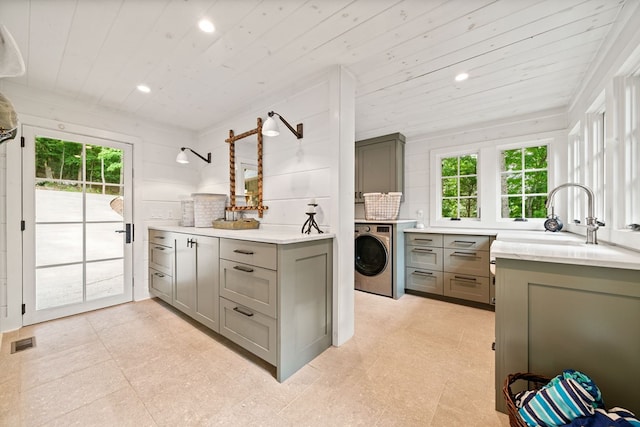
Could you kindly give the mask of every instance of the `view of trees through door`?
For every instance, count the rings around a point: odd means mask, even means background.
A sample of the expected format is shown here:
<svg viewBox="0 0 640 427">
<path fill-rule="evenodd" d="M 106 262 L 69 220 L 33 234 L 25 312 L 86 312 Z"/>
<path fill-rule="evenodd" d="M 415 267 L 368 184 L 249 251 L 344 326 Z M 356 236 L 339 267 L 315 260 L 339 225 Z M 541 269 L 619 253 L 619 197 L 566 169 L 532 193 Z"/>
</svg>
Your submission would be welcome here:
<svg viewBox="0 0 640 427">
<path fill-rule="evenodd" d="M 33 263 L 25 262 L 24 298 L 26 306 L 25 323 L 45 320 L 131 300 L 131 278 L 125 277 L 130 269 L 130 226 L 130 209 L 126 209 L 126 197 L 130 187 L 124 161 L 128 147 L 118 147 L 117 143 L 102 141 L 77 141 L 33 134 L 33 160 L 30 176 L 32 184 L 25 182 L 25 198 L 33 201 L 33 233 L 30 239 L 33 243 Z M 29 203 L 25 203 L 26 211 L 30 211 Z"/>
</svg>

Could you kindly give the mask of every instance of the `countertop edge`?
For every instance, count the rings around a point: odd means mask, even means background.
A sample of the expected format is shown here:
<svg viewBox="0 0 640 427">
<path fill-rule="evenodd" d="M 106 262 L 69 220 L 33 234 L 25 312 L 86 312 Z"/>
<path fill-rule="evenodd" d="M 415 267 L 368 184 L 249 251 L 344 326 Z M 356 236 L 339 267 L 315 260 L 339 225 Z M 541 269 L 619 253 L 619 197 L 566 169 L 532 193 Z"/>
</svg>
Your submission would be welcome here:
<svg viewBox="0 0 640 427">
<path fill-rule="evenodd" d="M 409 228 L 402 230 L 406 233 L 416 233 L 439 234 L 451 234 L 470 235 L 493 236 L 497 235 L 499 232 L 499 230 L 487 229 L 479 229 L 457 228 L 439 228 L 430 227 L 421 229 L 415 228 Z"/>
<path fill-rule="evenodd" d="M 527 261 L 589 266 L 635 270 L 640 270 L 640 253 L 627 249 L 609 245 L 593 245 L 587 246 L 559 245 L 503 241 L 497 240 L 492 243 L 490 251 L 491 258 L 500 259 L 500 258 Z"/>
<path fill-rule="evenodd" d="M 276 228 L 237 230 L 233 230 L 210 228 L 187 227 L 164 225 L 149 225 L 148 229 L 204 236 L 209 237 L 227 238 L 232 239 L 278 244 L 291 244 L 331 239 L 335 238 L 335 234 L 328 232 L 307 234 L 297 233 L 290 228 L 286 228 L 280 229 Z"/>
</svg>

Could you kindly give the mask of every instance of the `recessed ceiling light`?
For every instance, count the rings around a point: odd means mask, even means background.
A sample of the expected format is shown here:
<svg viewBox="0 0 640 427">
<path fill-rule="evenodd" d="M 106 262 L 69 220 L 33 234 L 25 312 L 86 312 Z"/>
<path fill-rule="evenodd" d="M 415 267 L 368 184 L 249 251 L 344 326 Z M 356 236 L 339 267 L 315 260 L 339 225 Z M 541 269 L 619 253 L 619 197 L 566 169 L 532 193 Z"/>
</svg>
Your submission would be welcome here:
<svg viewBox="0 0 640 427">
<path fill-rule="evenodd" d="M 456 75 L 455 80 L 459 82 L 468 79 L 469 75 L 468 73 L 464 72 L 463 72 Z"/>
<path fill-rule="evenodd" d="M 206 19 L 201 19 L 198 24 L 199 28 L 204 32 L 208 33 L 212 33 L 216 30 L 212 22 Z"/>
<path fill-rule="evenodd" d="M 142 84 L 138 84 L 140 85 L 137 85 L 137 90 L 144 93 L 150 93 L 151 89 L 146 85 Z"/>
</svg>

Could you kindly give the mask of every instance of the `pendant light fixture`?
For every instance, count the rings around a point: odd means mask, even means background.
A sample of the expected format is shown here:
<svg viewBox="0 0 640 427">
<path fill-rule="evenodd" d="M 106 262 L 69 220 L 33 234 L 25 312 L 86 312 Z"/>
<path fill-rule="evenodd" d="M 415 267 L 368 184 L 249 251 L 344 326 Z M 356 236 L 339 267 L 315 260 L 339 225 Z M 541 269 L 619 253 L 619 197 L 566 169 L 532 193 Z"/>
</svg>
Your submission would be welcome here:
<svg viewBox="0 0 640 427">
<path fill-rule="evenodd" d="M 185 150 L 188 150 L 207 163 L 211 163 L 211 153 L 208 153 L 206 158 L 196 152 L 190 148 L 188 147 L 181 147 L 180 151 L 176 157 L 176 162 L 184 164 L 188 164 L 189 160 L 186 154 Z"/>
<path fill-rule="evenodd" d="M 272 111 L 268 113 L 268 117 L 263 124 L 262 129 L 262 134 L 266 136 L 276 136 L 280 135 L 278 123 L 272 116 L 277 115 L 280 119 L 295 136 L 299 139 L 303 139 L 303 125 L 304 124 L 300 123 L 296 125 L 297 130 L 294 129 L 282 116 Z"/>
</svg>

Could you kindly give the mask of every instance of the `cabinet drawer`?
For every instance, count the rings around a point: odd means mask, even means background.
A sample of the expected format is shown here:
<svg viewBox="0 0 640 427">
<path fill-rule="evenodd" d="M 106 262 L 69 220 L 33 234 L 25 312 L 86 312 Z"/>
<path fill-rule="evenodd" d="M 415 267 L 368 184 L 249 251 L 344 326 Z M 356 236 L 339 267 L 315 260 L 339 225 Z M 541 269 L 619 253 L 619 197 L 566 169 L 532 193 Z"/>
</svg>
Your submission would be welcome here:
<svg viewBox="0 0 640 427">
<path fill-rule="evenodd" d="M 166 302 L 170 304 L 172 303 L 172 296 L 173 280 L 172 276 L 166 274 L 162 272 L 156 270 L 152 268 L 149 268 L 149 290 L 151 294 L 158 297 Z"/>
<path fill-rule="evenodd" d="M 149 231 L 149 243 L 157 244 L 173 248 L 174 245 L 172 236 L 170 232 L 151 229 Z"/>
<path fill-rule="evenodd" d="M 149 267 L 153 268 L 168 275 L 173 276 L 174 250 L 170 247 L 154 243 L 150 243 L 149 248 Z"/>
<path fill-rule="evenodd" d="M 446 272 L 489 277 L 490 272 L 489 259 L 489 252 L 483 251 L 464 250 L 452 249 L 444 249 L 444 271 Z"/>
<path fill-rule="evenodd" d="M 414 233 L 405 233 L 406 244 L 411 245 L 417 246 L 438 247 L 443 247 L 443 234 Z"/>
<path fill-rule="evenodd" d="M 443 273 L 440 271 L 433 271 L 425 270 L 409 267 L 406 268 L 405 288 L 434 294 L 443 295 Z"/>
<path fill-rule="evenodd" d="M 229 260 L 264 268 L 275 270 L 277 267 L 277 254 L 276 245 L 267 243 L 245 241 L 229 239 L 221 239 L 220 244 L 220 257 Z"/>
<path fill-rule="evenodd" d="M 276 348 L 276 320 L 241 305 L 228 300 L 224 298 L 220 298 L 220 333 L 224 336 L 271 364 L 275 366 L 277 353 Z"/>
<path fill-rule="evenodd" d="M 463 235 L 444 235 L 444 247 L 447 248 L 457 249 L 474 250 L 478 250 L 489 251 L 490 247 L 490 240 L 489 236 Z"/>
<path fill-rule="evenodd" d="M 419 267 L 424 269 L 439 270 L 443 269 L 443 248 L 433 248 L 410 245 L 406 246 L 405 261 L 406 265 L 413 267 Z"/>
<path fill-rule="evenodd" d="M 230 300 L 274 318 L 277 317 L 277 275 L 275 271 L 227 260 L 220 260 L 220 295 Z"/>
<path fill-rule="evenodd" d="M 457 298 L 479 302 L 489 304 L 490 300 L 489 278 L 450 273 L 444 273 L 444 295 Z"/>
</svg>

